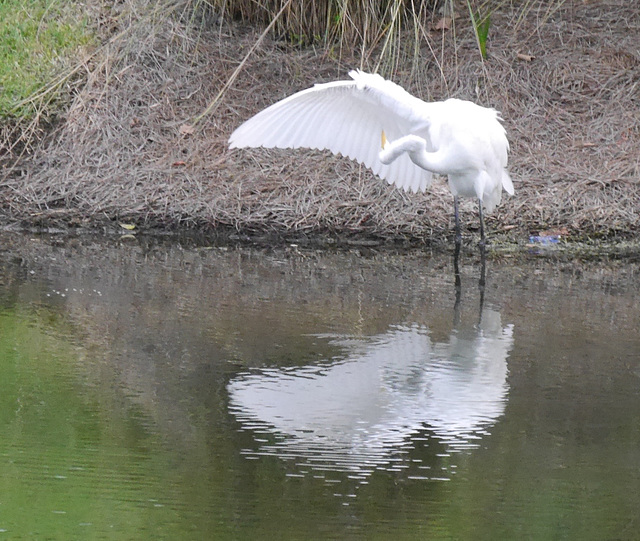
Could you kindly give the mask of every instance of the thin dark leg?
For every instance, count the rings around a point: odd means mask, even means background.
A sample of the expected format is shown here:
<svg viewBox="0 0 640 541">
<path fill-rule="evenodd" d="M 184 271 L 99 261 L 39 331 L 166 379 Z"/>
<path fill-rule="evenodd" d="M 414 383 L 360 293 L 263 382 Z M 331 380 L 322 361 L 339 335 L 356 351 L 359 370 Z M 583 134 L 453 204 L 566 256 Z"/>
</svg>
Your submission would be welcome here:
<svg viewBox="0 0 640 541">
<path fill-rule="evenodd" d="M 483 310 L 486 279 L 486 243 L 484 227 L 483 208 L 482 200 L 478 199 L 479 209 L 480 230 L 481 236 L 480 247 L 481 269 L 479 283 L 480 305 L 479 321 L 481 322 Z"/>
<path fill-rule="evenodd" d="M 456 245 L 460 246 L 461 240 L 460 220 L 459 217 L 459 209 L 458 204 L 459 200 L 458 196 L 454 196 L 454 210 L 455 232 L 455 239 Z"/>
<path fill-rule="evenodd" d="M 480 246 L 484 249 L 486 243 L 484 227 L 483 208 L 483 204 L 482 199 L 478 199 L 479 211 L 480 231 L 481 237 Z"/>
<path fill-rule="evenodd" d="M 483 243 L 480 247 L 481 266 L 479 282 L 478 286 L 479 286 L 480 301 L 479 306 L 480 310 L 479 315 L 480 321 L 482 318 L 483 309 L 484 301 L 486 278 L 486 256 L 485 247 Z"/>
<path fill-rule="evenodd" d="M 458 325 L 460 320 L 460 312 L 461 290 L 461 279 L 459 265 L 459 261 L 460 249 L 461 247 L 460 242 L 456 242 L 454 250 L 454 258 L 453 262 L 454 266 L 454 282 L 455 292 L 454 315 L 454 327 Z"/>
</svg>

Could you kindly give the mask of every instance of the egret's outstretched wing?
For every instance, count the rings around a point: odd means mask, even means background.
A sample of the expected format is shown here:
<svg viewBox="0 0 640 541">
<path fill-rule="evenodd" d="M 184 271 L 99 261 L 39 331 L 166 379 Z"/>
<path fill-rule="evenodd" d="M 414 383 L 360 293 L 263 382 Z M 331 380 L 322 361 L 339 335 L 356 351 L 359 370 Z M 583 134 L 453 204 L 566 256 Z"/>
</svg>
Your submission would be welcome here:
<svg viewBox="0 0 640 541">
<path fill-rule="evenodd" d="M 430 147 L 425 103 L 409 94 L 397 85 L 378 76 L 352 70 L 350 74 L 354 81 L 340 81 L 316 85 L 309 89 L 297 93 L 276 103 L 252 117 L 233 132 L 229 140 L 230 148 L 259 147 L 326 149 L 362 163 L 382 178 L 406 190 L 418 191 L 426 189 L 431 180 L 431 173 L 415 165 L 407 155 L 403 155 L 389 165 L 382 164 L 378 158 L 381 147 L 381 134 L 383 129 L 389 139 L 393 140 L 411 133 L 424 137 Z"/>
</svg>

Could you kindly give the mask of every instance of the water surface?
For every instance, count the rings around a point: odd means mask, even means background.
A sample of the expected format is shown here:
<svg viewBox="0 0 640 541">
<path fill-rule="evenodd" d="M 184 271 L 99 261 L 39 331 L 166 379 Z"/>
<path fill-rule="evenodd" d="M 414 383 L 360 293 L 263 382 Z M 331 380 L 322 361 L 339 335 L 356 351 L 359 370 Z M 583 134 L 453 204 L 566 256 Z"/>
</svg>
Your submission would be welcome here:
<svg viewBox="0 0 640 541">
<path fill-rule="evenodd" d="M 498 258 L 488 259 L 484 292 L 479 289 L 481 262 L 473 252 L 461 255 L 461 295 L 456 295 L 451 254 L 317 251 L 293 246 L 263 249 L 119 239 L 63 239 L 5 235 L 0 251 L 0 539 L 246 539 L 250 538 L 401 539 L 634 539 L 640 524 L 640 352 L 639 263 L 630 260 L 591 262 Z"/>
</svg>

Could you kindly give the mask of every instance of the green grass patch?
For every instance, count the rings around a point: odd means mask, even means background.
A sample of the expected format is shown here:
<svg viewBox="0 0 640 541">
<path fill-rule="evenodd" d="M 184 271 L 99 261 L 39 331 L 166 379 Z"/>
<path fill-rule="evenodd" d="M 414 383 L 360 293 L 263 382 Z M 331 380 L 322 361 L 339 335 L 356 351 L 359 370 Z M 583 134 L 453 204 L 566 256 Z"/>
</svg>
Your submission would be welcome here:
<svg viewBox="0 0 640 541">
<path fill-rule="evenodd" d="M 29 98 L 42 89 L 51 85 L 52 81 L 73 63 L 79 49 L 91 42 L 92 36 L 83 6 L 71 0 L 0 0 L 0 120 L 32 116 L 37 111 L 33 104 L 28 102 Z"/>
</svg>

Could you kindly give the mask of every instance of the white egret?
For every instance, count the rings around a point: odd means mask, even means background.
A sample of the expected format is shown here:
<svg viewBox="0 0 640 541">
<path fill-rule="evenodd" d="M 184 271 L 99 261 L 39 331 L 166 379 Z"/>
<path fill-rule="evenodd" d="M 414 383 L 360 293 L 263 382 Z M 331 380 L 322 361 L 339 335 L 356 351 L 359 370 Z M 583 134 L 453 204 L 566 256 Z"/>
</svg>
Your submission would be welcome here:
<svg viewBox="0 0 640 541">
<path fill-rule="evenodd" d="M 501 202 L 502 188 L 510 194 L 514 194 L 514 187 L 507 170 L 509 144 L 498 111 L 458 99 L 427 103 L 411 95 L 398 85 L 377 75 L 354 70 L 349 73 L 352 80 L 320 84 L 287 97 L 253 116 L 234 131 L 229 140 L 230 148 L 261 147 L 327 149 L 337 155 L 342 155 L 360 162 L 389 183 L 411 192 L 424 191 L 430 185 L 433 173 L 447 175 L 449 188 L 454 197 L 456 243 L 461 239 L 458 208 L 458 197 L 476 198 L 479 206 L 481 245 L 485 243 L 483 208 L 489 213 Z"/>
</svg>

